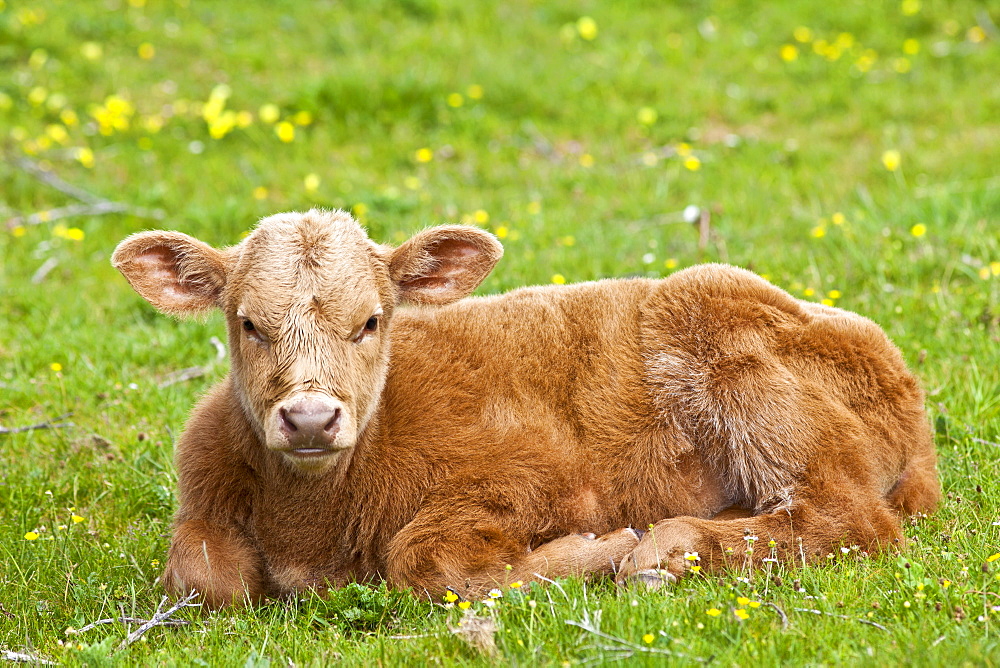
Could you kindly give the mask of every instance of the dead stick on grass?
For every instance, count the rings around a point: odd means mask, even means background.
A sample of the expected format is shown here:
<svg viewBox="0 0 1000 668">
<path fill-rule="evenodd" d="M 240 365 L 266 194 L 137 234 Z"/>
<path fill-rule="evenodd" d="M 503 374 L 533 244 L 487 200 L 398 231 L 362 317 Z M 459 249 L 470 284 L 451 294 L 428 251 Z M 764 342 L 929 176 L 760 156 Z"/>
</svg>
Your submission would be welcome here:
<svg viewBox="0 0 1000 668">
<path fill-rule="evenodd" d="M 164 378 L 157 386 L 162 389 L 181 382 L 186 382 L 207 375 L 217 363 L 224 359 L 226 355 L 226 350 L 225 346 L 218 338 L 214 336 L 210 338 L 210 343 L 216 348 L 216 358 L 206 365 L 187 368 L 167 374 Z"/>
<path fill-rule="evenodd" d="M 53 172 L 26 158 L 19 158 L 12 161 L 13 165 L 53 188 L 81 202 L 32 214 L 15 216 L 5 221 L 8 229 L 23 225 L 35 225 L 71 217 L 85 215 L 102 215 L 112 213 L 128 213 L 138 217 L 160 219 L 165 218 L 165 213 L 159 209 L 148 209 L 106 199 L 98 196 L 65 181 Z"/>
<path fill-rule="evenodd" d="M 785 612 L 775 604 L 771 602 L 766 602 L 765 605 L 773 608 L 779 615 L 781 619 L 782 626 L 782 630 L 786 630 L 789 625 L 789 621 L 787 616 Z"/>
<path fill-rule="evenodd" d="M 177 621 L 170 618 L 181 609 L 187 607 L 200 607 L 202 603 L 191 603 L 192 600 L 200 595 L 196 590 L 178 600 L 173 606 L 164 612 L 160 612 L 168 600 L 168 597 L 164 596 L 151 620 L 144 623 L 137 629 L 129 634 L 118 646 L 115 650 L 115 653 L 129 646 L 135 642 L 148 631 L 157 626 L 166 626 L 168 621 Z"/>
<path fill-rule="evenodd" d="M 79 629 L 73 629 L 66 632 L 71 635 L 84 633 L 98 626 L 117 623 L 130 625 L 137 624 L 145 624 L 151 621 L 146 619 L 123 616 L 122 617 L 101 619 L 91 623 Z M 162 620 L 156 625 L 167 627 L 177 627 L 189 625 L 191 622 L 187 620 L 171 620 Z"/>
<path fill-rule="evenodd" d="M 76 426 L 71 422 L 60 422 L 64 419 L 72 415 L 71 411 L 54 418 L 37 424 L 19 427 L 13 427 L 9 428 L 0 426 L 0 435 L 13 434 L 21 433 L 36 430 L 53 429 L 66 428 Z"/>
<path fill-rule="evenodd" d="M 151 629 L 158 626 L 169 627 L 176 627 L 188 625 L 189 621 L 172 619 L 173 614 L 186 607 L 200 607 L 202 603 L 191 603 L 192 600 L 200 595 L 196 590 L 192 592 L 178 600 L 168 609 L 164 612 L 163 608 L 168 601 L 168 597 L 164 596 L 157 607 L 156 611 L 150 620 L 138 619 L 125 616 L 113 619 L 102 619 L 70 632 L 76 634 L 80 634 L 101 625 L 119 622 L 126 624 L 137 623 L 141 626 L 129 634 L 115 649 L 112 654 L 130 646 Z"/>
<path fill-rule="evenodd" d="M 631 651 L 689 659 L 701 663 L 707 663 L 709 660 L 698 657 L 692 657 L 688 655 L 664 649 L 642 646 L 602 631 L 594 626 L 585 615 L 585 621 L 565 620 L 565 624 L 574 626 L 605 640 L 616 643 L 617 647 L 601 647 L 609 651 Z"/>
<path fill-rule="evenodd" d="M 33 655 L 5 650 L 4 649 L 0 655 L 4 660 L 19 663 L 31 663 L 43 665 L 56 665 L 55 662 Z"/>
<path fill-rule="evenodd" d="M 826 612 L 814 609 L 798 608 L 794 608 L 794 611 L 810 613 L 818 615 L 823 615 L 848 620 L 852 620 L 875 627 L 883 631 L 889 632 L 889 629 L 884 626 L 872 621 L 861 618 L 855 618 L 844 615 Z"/>
</svg>

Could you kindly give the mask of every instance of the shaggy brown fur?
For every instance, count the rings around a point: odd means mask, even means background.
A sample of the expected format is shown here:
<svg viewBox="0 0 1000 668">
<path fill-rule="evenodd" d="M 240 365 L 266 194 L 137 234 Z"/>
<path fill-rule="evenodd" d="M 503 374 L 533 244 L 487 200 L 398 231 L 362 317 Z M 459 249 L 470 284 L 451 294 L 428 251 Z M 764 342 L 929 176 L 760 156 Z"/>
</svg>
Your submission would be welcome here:
<svg viewBox="0 0 1000 668">
<path fill-rule="evenodd" d="M 299 590 L 379 577 L 438 596 L 447 586 L 468 597 L 509 581 L 616 571 L 618 578 L 661 582 L 681 575 L 690 564 L 684 554 L 697 552 L 705 569 L 768 557 L 771 538 L 782 558 L 816 558 L 844 544 L 875 551 L 901 542 L 900 516 L 932 510 L 939 496 L 935 454 L 919 388 L 895 348 L 875 324 L 852 313 L 797 300 L 748 271 L 721 265 L 698 266 L 662 280 L 610 280 L 575 285 L 526 288 L 498 296 L 465 299 L 503 254 L 494 237 L 460 225 L 428 229 L 396 249 L 372 243 L 347 213 L 314 211 L 268 217 L 239 245 L 219 250 L 177 232 L 146 232 L 122 241 L 112 260 L 140 294 L 163 312 L 183 315 L 217 307 L 226 314 L 233 360 L 231 374 L 198 404 L 177 446 L 180 502 L 163 583 L 174 595 L 197 589 L 211 606 L 254 601 Z M 641 540 L 630 528 L 656 524 Z M 749 555 L 747 535 L 760 541 Z"/>
</svg>

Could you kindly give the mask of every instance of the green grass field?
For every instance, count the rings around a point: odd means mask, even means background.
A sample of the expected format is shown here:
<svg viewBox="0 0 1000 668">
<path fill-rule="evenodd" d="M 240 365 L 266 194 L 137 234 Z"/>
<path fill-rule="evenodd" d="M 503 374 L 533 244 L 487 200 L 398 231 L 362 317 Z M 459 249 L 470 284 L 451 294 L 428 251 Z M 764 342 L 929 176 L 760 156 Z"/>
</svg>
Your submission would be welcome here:
<svg viewBox="0 0 1000 668">
<path fill-rule="evenodd" d="M 0 0 L 0 223 L 0 323 L 0 426 L 10 431 L 60 418 L 71 426 L 0 434 L 0 649 L 69 664 L 358 665 L 414 663 L 589 664 L 620 660 L 730 665 L 827 664 L 997 665 L 1000 661 L 1000 303 L 1000 1 L 816 2 L 545 2 L 476 3 L 453 0 L 233 3 L 163 0 L 80 2 Z M 182 611 L 187 627 L 155 627 L 130 647 L 114 652 L 130 629 L 118 624 L 69 633 L 103 617 L 152 615 L 163 593 L 158 585 L 175 501 L 172 445 L 194 400 L 226 372 L 210 339 L 225 336 L 220 316 L 184 323 L 156 314 L 109 265 L 110 251 L 126 234 L 158 226 L 181 230 L 215 244 L 233 243 L 264 214 L 313 206 L 350 208 L 377 240 L 397 242 L 429 224 L 464 221 L 493 231 L 506 244 L 506 256 L 480 291 L 497 292 L 527 284 L 639 275 L 661 276 L 702 261 L 724 261 L 754 269 L 797 296 L 852 309 L 881 323 L 926 386 L 946 496 L 937 514 L 908 526 L 905 552 L 864 559 L 849 551 L 826 566 L 691 576 L 664 593 L 617 589 L 610 582 L 577 582 L 508 593 L 491 608 L 477 602 L 472 609 L 496 622 L 493 659 L 452 632 L 463 612 L 375 587 L 351 587 L 330 595 L 211 616 Z M 709 212 L 711 232 L 704 244 L 682 213 L 690 205 Z M 178 382 L 173 372 L 205 366 L 204 376 Z M 126 204 L 125 212 L 93 213 L 110 201 Z M 61 217 L 72 204 L 91 212 Z"/>
</svg>

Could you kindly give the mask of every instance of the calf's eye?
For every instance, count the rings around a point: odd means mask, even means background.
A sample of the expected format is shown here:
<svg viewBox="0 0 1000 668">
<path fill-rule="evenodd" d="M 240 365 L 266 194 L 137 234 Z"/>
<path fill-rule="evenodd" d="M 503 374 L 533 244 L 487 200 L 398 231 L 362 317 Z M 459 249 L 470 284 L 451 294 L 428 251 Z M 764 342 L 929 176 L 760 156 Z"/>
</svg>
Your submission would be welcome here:
<svg viewBox="0 0 1000 668">
<path fill-rule="evenodd" d="M 255 332 L 256 330 L 255 326 L 251 320 L 247 319 L 243 319 L 243 327 L 246 332 Z"/>
<path fill-rule="evenodd" d="M 379 323 L 378 315 L 376 315 L 369 318 L 364 325 L 356 334 L 353 339 L 354 343 L 360 343 L 375 332 L 377 330 Z"/>
</svg>

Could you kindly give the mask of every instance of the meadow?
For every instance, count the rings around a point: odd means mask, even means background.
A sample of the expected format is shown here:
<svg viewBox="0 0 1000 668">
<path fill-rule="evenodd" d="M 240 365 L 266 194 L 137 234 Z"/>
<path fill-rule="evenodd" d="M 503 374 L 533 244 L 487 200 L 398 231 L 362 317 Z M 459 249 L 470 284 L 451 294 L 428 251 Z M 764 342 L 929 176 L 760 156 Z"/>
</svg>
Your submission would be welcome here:
<svg viewBox="0 0 1000 668">
<path fill-rule="evenodd" d="M 1000 663 L 1000 302 L 1000 2 L 971 0 L 626 2 L 403 0 L 231 3 L 190 0 L 0 0 L 0 653 L 75 665 L 342 665 L 447 664 L 587 665 L 616 662 L 740 665 L 995 665 Z M 135 624 L 84 625 L 110 617 L 151 618 L 162 598 L 158 583 L 176 499 L 171 447 L 193 402 L 225 373 L 223 320 L 179 321 L 155 313 L 108 264 L 115 243 L 136 230 L 170 227 L 219 245 L 234 243 L 265 214 L 315 207 L 350 209 L 378 241 L 397 243 L 427 225 L 460 221 L 493 231 L 507 253 L 479 293 L 496 293 L 522 285 L 631 276 L 662 276 L 699 262 L 722 261 L 750 268 L 798 297 L 855 310 L 885 327 L 925 386 L 945 495 L 936 514 L 907 523 L 907 547 L 867 559 L 848 546 L 822 566 L 779 564 L 763 572 L 698 573 L 661 592 L 573 580 L 512 591 L 468 609 L 492 623 L 495 652 L 480 649 L 457 624 L 469 611 L 370 584 L 212 616 L 185 608 L 176 616 L 187 625 L 157 627 L 117 650 Z"/>
</svg>

